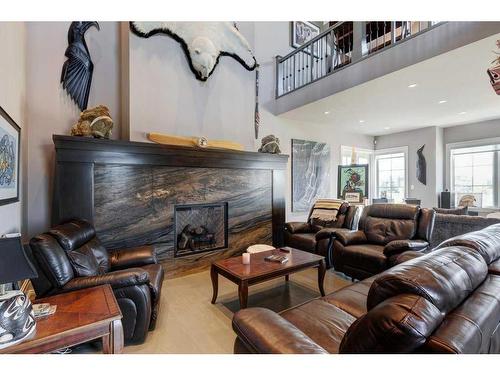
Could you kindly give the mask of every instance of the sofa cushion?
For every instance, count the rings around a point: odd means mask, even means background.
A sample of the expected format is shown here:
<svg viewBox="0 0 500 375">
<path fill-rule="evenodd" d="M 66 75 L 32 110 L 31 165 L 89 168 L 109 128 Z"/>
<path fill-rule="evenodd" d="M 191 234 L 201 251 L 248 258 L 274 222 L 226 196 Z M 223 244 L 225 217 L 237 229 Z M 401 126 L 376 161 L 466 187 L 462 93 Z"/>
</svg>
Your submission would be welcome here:
<svg viewBox="0 0 500 375">
<path fill-rule="evenodd" d="M 437 248 L 441 248 L 455 246 L 462 246 L 469 247 L 479 252 L 482 256 L 487 264 L 489 264 L 500 258 L 500 224 L 494 224 L 482 230 L 471 232 L 448 239 L 441 243 Z"/>
<path fill-rule="evenodd" d="M 456 215 L 467 215 L 468 213 L 468 207 L 466 206 L 464 207 L 460 207 L 451 209 L 443 208 L 438 208 L 434 207 L 433 210 L 437 213 L 441 214 Z"/>
<path fill-rule="evenodd" d="M 483 282 L 487 275 L 487 266 L 483 258 L 474 250 L 464 247 L 452 247 L 440 249 L 398 265 L 388 270 L 374 280 L 369 292 L 366 306 L 370 310 L 383 301 L 396 295 L 409 293 L 419 295 L 429 300 L 445 314 L 455 308 Z"/>
<path fill-rule="evenodd" d="M 488 273 L 500 276 L 500 259 L 498 260 L 493 262 L 489 264 L 488 269 Z"/>
<path fill-rule="evenodd" d="M 68 257 L 74 270 L 75 275 L 78 277 L 82 277 L 95 276 L 99 274 L 99 267 L 96 259 L 92 252 L 91 248 L 85 245 L 75 250 L 67 251 Z"/>
<path fill-rule="evenodd" d="M 447 314 L 442 323 L 430 337 L 423 350 L 428 352 L 449 353 L 499 353 L 500 347 L 496 344 L 500 343 L 498 335 L 500 332 L 498 329 L 500 317 L 500 276 L 489 275 L 483 283 L 459 306 L 448 314 Z"/>
<path fill-rule="evenodd" d="M 367 313 L 366 301 L 370 287 L 376 276 L 371 277 L 347 286 L 324 297 L 322 299 L 343 310 L 357 318 L 358 318 Z"/>
<path fill-rule="evenodd" d="M 339 349 L 339 353 L 410 353 L 425 343 L 427 339 L 443 320 L 443 316 L 437 307 L 423 297 L 411 294 L 403 294 L 387 299 L 378 305 L 351 325 L 344 336 Z"/>
<path fill-rule="evenodd" d="M 288 246 L 302 250 L 311 252 L 315 252 L 316 246 L 315 233 L 296 233 L 287 237 L 287 246 Z"/>
<path fill-rule="evenodd" d="M 356 318 L 345 311 L 322 299 L 315 299 L 311 301 L 299 306 L 283 312 L 280 315 L 295 326 L 313 341 L 330 353 L 338 353 L 338 349 L 343 336 L 349 327 L 356 319 Z"/>
<path fill-rule="evenodd" d="M 353 245 L 349 246 L 344 246 L 335 240 L 333 256 L 335 264 L 337 262 L 364 270 L 371 275 L 380 273 L 387 268 L 387 257 L 383 254 L 384 247 L 380 245 L 368 244 Z"/>
<path fill-rule="evenodd" d="M 77 249 L 92 239 L 96 235 L 94 227 L 86 221 L 79 219 L 74 219 L 70 221 L 56 226 L 48 231 L 58 241 L 62 248 L 68 251 Z"/>
</svg>

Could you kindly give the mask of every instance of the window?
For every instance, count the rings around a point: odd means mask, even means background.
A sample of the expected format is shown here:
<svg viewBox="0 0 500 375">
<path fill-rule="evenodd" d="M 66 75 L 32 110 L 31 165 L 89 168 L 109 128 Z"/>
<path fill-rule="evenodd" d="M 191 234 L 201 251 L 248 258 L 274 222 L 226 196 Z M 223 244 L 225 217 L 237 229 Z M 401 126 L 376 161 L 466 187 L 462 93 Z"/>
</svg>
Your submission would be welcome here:
<svg viewBox="0 0 500 375">
<path fill-rule="evenodd" d="M 373 156 L 373 150 L 363 149 L 359 149 L 354 147 L 346 146 L 341 146 L 341 165 L 362 164 L 371 164 L 372 154 Z"/>
<path fill-rule="evenodd" d="M 407 185 L 406 181 L 407 171 L 407 150 L 393 150 L 394 152 L 387 150 L 379 150 L 375 156 L 376 178 L 376 191 L 375 193 L 377 198 L 387 198 L 389 202 L 398 203 L 403 203 L 406 196 Z"/>
<path fill-rule="evenodd" d="M 450 152 L 451 172 L 451 189 L 455 194 L 455 204 L 458 205 L 460 197 L 465 193 L 473 194 L 476 200 L 476 207 L 494 207 L 498 206 L 499 199 L 498 184 L 498 162 L 500 150 L 500 144 L 485 145 L 470 147 L 458 147 L 452 148 Z"/>
</svg>

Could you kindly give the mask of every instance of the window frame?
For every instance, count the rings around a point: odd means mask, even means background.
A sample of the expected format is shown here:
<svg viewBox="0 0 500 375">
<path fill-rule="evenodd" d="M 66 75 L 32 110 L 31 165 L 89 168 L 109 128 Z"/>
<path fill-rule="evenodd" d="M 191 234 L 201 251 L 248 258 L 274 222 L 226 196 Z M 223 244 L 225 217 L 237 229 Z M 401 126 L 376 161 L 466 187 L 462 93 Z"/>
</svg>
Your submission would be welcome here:
<svg viewBox="0 0 500 375">
<path fill-rule="evenodd" d="M 338 165 L 345 165 L 342 161 L 344 152 L 347 153 L 347 152 L 352 153 L 353 148 L 357 151 L 355 152 L 360 152 L 369 154 L 368 172 L 369 176 L 368 181 L 369 181 L 368 190 L 368 195 L 370 202 L 374 194 L 374 185 L 373 181 L 374 173 L 374 165 L 375 159 L 374 155 L 375 151 L 374 149 L 370 149 L 359 147 L 353 146 L 341 145 L 340 150 L 340 157 Z M 355 163 L 358 164 L 363 164 L 361 163 Z"/>
<path fill-rule="evenodd" d="M 493 206 L 489 207 L 482 207 L 478 209 L 483 210 L 497 209 L 500 205 L 500 137 L 494 137 L 496 138 L 482 139 L 450 143 L 446 144 L 446 170 L 445 175 L 446 181 L 446 186 L 450 192 L 455 193 L 453 181 L 454 166 L 452 164 L 452 151 L 457 149 L 496 145 L 498 148 L 495 152 L 493 159 Z"/>
<path fill-rule="evenodd" d="M 378 193 L 379 181 L 378 164 L 377 160 L 379 156 L 402 153 L 404 156 L 404 169 L 405 175 L 404 180 L 405 184 L 404 193 L 405 197 L 403 198 L 408 198 L 409 184 L 409 157 L 408 146 L 401 146 L 399 147 L 388 148 L 384 149 L 374 150 L 373 170 L 372 181 L 374 181 L 373 192 L 374 193 L 371 197 L 380 198 Z"/>
</svg>

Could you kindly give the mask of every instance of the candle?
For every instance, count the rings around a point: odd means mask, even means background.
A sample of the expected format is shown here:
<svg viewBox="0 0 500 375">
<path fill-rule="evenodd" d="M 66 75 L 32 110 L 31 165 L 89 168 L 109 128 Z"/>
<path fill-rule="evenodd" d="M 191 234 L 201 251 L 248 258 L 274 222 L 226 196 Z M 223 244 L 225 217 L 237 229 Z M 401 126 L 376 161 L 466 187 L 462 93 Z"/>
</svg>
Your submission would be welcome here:
<svg viewBox="0 0 500 375">
<path fill-rule="evenodd" d="M 242 256 L 242 263 L 245 264 L 250 264 L 250 253 L 243 253 Z"/>
</svg>

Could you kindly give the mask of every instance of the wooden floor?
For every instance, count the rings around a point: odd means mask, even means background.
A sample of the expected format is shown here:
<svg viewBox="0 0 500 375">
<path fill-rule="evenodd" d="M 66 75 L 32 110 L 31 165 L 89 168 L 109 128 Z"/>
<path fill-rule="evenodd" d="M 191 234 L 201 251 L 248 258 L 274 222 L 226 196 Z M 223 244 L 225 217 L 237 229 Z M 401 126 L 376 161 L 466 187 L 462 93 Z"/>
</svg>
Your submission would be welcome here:
<svg viewBox="0 0 500 375">
<path fill-rule="evenodd" d="M 205 271 L 198 273 L 173 279 L 165 280 L 162 291 L 160 312 L 155 331 L 150 331 L 145 344 L 125 347 L 124 352 L 128 354 L 139 353 L 191 353 L 195 354 L 208 353 L 232 353 L 235 336 L 231 327 L 231 320 L 234 312 L 238 310 L 237 286 L 219 275 L 219 295 L 216 305 L 211 304 L 212 289 L 209 272 Z M 298 273 L 292 274 L 288 283 L 282 278 L 253 286 L 249 288 L 249 307 L 259 306 L 271 308 L 277 312 L 319 296 L 317 281 L 317 270 L 310 269 Z M 327 272 L 324 283 L 326 294 L 351 283 L 331 272 Z"/>
</svg>

